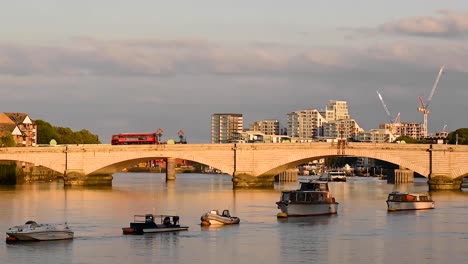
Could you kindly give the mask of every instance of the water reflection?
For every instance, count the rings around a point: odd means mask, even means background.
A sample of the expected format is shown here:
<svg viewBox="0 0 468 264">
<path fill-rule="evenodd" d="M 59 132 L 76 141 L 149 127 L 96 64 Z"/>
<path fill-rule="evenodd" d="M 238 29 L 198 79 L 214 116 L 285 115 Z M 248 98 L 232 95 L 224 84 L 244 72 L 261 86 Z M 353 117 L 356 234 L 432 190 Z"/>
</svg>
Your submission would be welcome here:
<svg viewBox="0 0 468 264">
<path fill-rule="evenodd" d="M 394 185 L 371 178 L 352 178 L 346 183 L 330 183 L 330 189 L 339 204 L 339 210 L 337 215 L 277 219 L 276 215 L 279 211 L 275 203 L 279 199 L 281 190 L 299 188 L 298 182 L 276 184 L 273 190 L 233 190 L 231 178 L 225 175 L 178 174 L 176 180 L 166 182 L 164 174 L 146 173 L 123 173 L 114 175 L 113 187 L 107 188 L 64 188 L 62 183 L 42 183 L 0 187 L 0 231 L 4 231 L 10 226 L 33 220 L 40 222 L 55 222 L 68 221 L 75 234 L 74 241 L 41 242 L 16 245 L 5 245 L 5 235 L 0 236 L 0 263 L 127 263 L 131 262 L 166 263 L 305 263 L 365 263 L 415 262 L 438 263 L 443 262 L 464 263 L 468 258 L 465 248 L 468 232 L 468 193 L 458 192 L 431 192 L 436 204 L 436 210 L 388 212 L 385 201 L 389 192 L 394 190 L 416 192 L 427 191 L 427 184 L 419 182 L 414 184 Z M 121 229 L 133 220 L 133 215 L 146 213 L 179 215 L 181 224 L 189 226 L 189 230 L 177 233 L 149 234 L 138 236 L 123 235 Z M 232 215 L 240 217 L 240 225 L 201 227 L 200 216 L 211 209 L 229 209 Z"/>
</svg>

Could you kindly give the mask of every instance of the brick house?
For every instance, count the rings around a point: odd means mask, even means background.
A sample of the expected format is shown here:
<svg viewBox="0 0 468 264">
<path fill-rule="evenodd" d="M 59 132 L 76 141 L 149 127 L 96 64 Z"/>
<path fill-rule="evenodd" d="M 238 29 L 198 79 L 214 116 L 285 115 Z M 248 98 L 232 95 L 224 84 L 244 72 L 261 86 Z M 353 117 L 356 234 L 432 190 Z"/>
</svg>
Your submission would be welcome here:
<svg viewBox="0 0 468 264">
<path fill-rule="evenodd" d="M 18 147 L 23 146 L 36 146 L 37 142 L 37 126 L 31 118 L 27 114 L 23 113 L 18 113 L 4 112 L 0 114 L 0 134 L 10 132 Z"/>
</svg>

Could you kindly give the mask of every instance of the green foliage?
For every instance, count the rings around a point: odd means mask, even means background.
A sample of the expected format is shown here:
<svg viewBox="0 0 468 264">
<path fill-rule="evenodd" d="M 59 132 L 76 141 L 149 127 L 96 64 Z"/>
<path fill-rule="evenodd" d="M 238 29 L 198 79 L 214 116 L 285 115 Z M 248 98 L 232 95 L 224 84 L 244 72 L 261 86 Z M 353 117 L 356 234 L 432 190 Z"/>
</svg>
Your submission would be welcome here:
<svg viewBox="0 0 468 264">
<path fill-rule="evenodd" d="M 16 144 L 11 133 L 7 132 L 4 135 L 0 136 L 0 147 L 12 147 L 16 146 Z"/>
<path fill-rule="evenodd" d="M 37 143 L 40 144 L 49 144 L 49 142 L 53 139 L 59 138 L 58 137 L 58 135 L 54 127 L 49 123 L 45 121 L 41 120 L 36 120 L 35 122 L 37 126 L 38 133 L 37 134 Z"/>
<path fill-rule="evenodd" d="M 423 139 L 419 140 L 420 139 L 414 139 L 408 136 L 401 136 L 397 138 L 396 141 L 402 141 L 402 139 L 405 143 L 412 144 L 431 144 L 434 142 L 431 140 L 427 140 Z"/>
<path fill-rule="evenodd" d="M 456 144 L 457 142 L 457 134 L 458 136 L 458 144 L 463 145 L 468 145 L 468 128 L 460 128 L 455 131 L 448 134 L 448 144 Z"/>
<path fill-rule="evenodd" d="M 98 136 L 93 134 L 89 131 L 85 129 L 75 132 L 69 128 L 59 127 L 53 126 L 47 122 L 42 120 L 36 120 L 37 127 L 38 133 L 38 144 L 48 144 L 54 138 L 58 144 L 99 144 L 101 143 L 98 138 Z"/>
<path fill-rule="evenodd" d="M 16 164 L 13 162 L 9 162 L 7 163 L 0 163 L 0 185 L 15 185 L 16 183 Z"/>
</svg>

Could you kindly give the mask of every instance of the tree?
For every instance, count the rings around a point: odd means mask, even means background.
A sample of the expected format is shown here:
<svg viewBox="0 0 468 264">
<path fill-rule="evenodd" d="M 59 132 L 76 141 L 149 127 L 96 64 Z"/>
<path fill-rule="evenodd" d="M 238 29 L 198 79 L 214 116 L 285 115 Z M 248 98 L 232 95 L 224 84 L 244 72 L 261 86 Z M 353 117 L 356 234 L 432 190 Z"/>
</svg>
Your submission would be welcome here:
<svg viewBox="0 0 468 264">
<path fill-rule="evenodd" d="M 447 138 L 448 140 L 448 144 L 457 144 L 457 143 L 461 145 L 468 145 L 468 128 L 460 128 L 450 133 L 449 134 Z M 457 140 L 457 136 L 458 138 L 458 143 Z"/>
<path fill-rule="evenodd" d="M 91 132 L 85 129 L 75 132 L 70 128 L 66 128 L 62 127 L 54 126 L 47 122 L 42 120 L 36 120 L 38 135 L 38 144 L 48 144 L 54 138 L 58 144 L 100 144 L 100 142 L 97 135 L 92 134 Z"/>
<path fill-rule="evenodd" d="M 10 132 L 6 132 L 1 135 L 0 136 L 0 146 L 8 147 L 12 147 L 16 146 L 16 143 L 13 137 Z"/>
<path fill-rule="evenodd" d="M 415 139 L 408 136 L 401 136 L 397 138 L 396 141 L 404 141 L 405 143 L 412 144 L 429 144 L 433 143 L 432 140 L 420 139 Z"/>
<path fill-rule="evenodd" d="M 41 120 L 36 120 L 35 122 L 37 126 L 37 132 L 38 130 L 37 137 L 37 143 L 40 144 L 49 144 L 49 142 L 53 139 L 57 139 L 58 135 L 54 127 L 49 123 L 45 121 Z"/>
</svg>

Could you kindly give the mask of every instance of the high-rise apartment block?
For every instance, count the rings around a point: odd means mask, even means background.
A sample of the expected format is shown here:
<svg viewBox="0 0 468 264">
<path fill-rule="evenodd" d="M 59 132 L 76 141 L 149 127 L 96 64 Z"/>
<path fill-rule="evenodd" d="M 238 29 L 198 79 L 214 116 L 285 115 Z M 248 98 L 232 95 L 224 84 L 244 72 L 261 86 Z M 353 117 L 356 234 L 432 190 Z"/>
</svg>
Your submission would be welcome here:
<svg viewBox="0 0 468 264">
<path fill-rule="evenodd" d="M 346 139 L 358 131 L 362 130 L 354 120 L 350 119 L 347 101 L 342 101 L 330 100 L 325 110 L 318 110 L 314 109 L 306 110 L 299 110 L 287 114 L 288 121 L 287 134 L 288 136 L 297 138 L 300 140 L 305 140 L 322 137 L 335 137 L 337 138 L 343 135 Z M 345 133 L 339 129 L 345 126 L 347 130 Z"/>
<path fill-rule="evenodd" d="M 318 137 L 323 135 L 322 128 L 323 124 L 327 122 L 324 117 L 320 114 L 318 110 L 314 109 L 307 110 L 302 110 L 291 112 L 287 114 L 288 121 L 287 134 L 288 136 L 303 139 L 310 139 Z"/>
<path fill-rule="evenodd" d="M 256 121 L 252 124 L 249 126 L 249 130 L 252 131 L 258 131 L 263 133 L 266 135 L 279 135 L 280 131 L 279 125 L 279 121 L 277 120 L 263 120 L 259 121 Z"/>
<path fill-rule="evenodd" d="M 320 111 L 321 114 L 327 121 L 338 120 L 346 119 L 350 119 L 350 117 L 348 109 L 348 105 L 346 101 L 342 101 L 330 100 L 325 110 Z"/>
<path fill-rule="evenodd" d="M 227 143 L 235 141 L 240 139 L 240 134 L 243 130 L 243 114 L 227 113 L 216 113 L 211 115 L 211 143 Z"/>
</svg>

